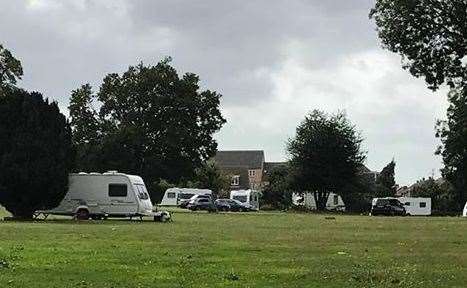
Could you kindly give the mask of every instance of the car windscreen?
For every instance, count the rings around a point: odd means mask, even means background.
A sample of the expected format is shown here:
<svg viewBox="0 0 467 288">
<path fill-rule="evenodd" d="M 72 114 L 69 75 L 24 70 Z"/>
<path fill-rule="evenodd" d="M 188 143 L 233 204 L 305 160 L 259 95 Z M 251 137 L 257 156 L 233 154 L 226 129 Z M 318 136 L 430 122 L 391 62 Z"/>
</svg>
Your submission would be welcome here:
<svg viewBox="0 0 467 288">
<path fill-rule="evenodd" d="M 389 200 L 387 199 L 378 199 L 376 203 L 377 206 L 382 206 L 389 205 Z"/>
<path fill-rule="evenodd" d="M 246 195 L 237 195 L 232 197 L 234 198 L 232 199 L 237 200 L 243 203 L 247 202 L 248 198 Z"/>
</svg>

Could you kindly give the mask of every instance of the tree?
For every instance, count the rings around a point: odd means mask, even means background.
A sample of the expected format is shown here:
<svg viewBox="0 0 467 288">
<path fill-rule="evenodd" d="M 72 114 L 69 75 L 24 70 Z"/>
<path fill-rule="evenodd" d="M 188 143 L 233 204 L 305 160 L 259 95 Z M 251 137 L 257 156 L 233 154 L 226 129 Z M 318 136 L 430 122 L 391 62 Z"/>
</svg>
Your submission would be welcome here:
<svg viewBox="0 0 467 288">
<path fill-rule="evenodd" d="M 33 212 L 40 209 L 49 209 L 57 206 L 67 192 L 68 174 L 72 168 L 74 155 L 71 140 L 71 128 L 64 115 L 60 113 L 57 103 L 44 100 L 43 96 L 36 92 L 29 93 L 23 90 L 9 87 L 5 89 L 4 96 L 0 98 L 0 203 L 17 218 L 32 218 Z"/>
<path fill-rule="evenodd" d="M 413 197 L 422 197 L 431 198 L 432 206 L 432 210 L 434 214 L 444 214 L 452 212 L 459 212 L 458 208 L 456 204 L 456 199 L 453 199 L 452 187 L 449 182 L 445 181 L 441 179 L 436 180 L 431 177 L 427 179 L 422 179 L 418 181 L 411 187 L 410 196 Z"/>
<path fill-rule="evenodd" d="M 72 91 L 70 101 L 69 109 L 70 113 L 71 125 L 75 128 L 73 132 L 73 143 L 77 151 L 76 160 L 78 164 L 78 168 L 82 171 L 93 171 L 97 168 L 96 165 L 100 160 L 100 153 L 102 142 L 101 122 L 98 116 L 97 111 L 93 108 L 93 104 L 95 96 L 92 91 L 92 87 L 88 84 L 86 84 L 77 89 Z"/>
<path fill-rule="evenodd" d="M 396 164 L 394 160 L 391 161 L 391 162 L 384 167 L 378 176 L 376 180 L 375 195 L 377 197 L 394 197 L 396 192 L 395 173 L 395 168 Z"/>
<path fill-rule="evenodd" d="M 292 177 L 292 186 L 294 191 L 308 191 L 313 193 L 318 210 L 324 210 L 330 192 L 343 193 L 346 185 L 357 177 L 358 170 L 367 156 L 361 149 L 362 138 L 355 128 L 347 119 L 344 113 L 338 113 L 333 115 L 329 115 L 317 110 L 313 110 L 298 127 L 296 131 L 296 137 L 288 141 L 287 148 L 288 152 L 291 158 L 290 161 Z"/>
<path fill-rule="evenodd" d="M 219 130 L 225 122 L 219 109 L 221 95 L 211 90 L 200 91 L 198 75 L 187 73 L 180 77 L 175 69 L 170 64 L 171 59 L 167 58 L 153 66 L 139 65 L 131 67 L 121 75 L 114 73 L 106 76 L 98 92 L 93 94 L 90 86 L 86 85 L 72 92 L 70 114 L 75 134 L 74 142 L 78 149 L 78 168 L 95 171 L 116 170 L 140 175 L 150 183 L 156 183 L 163 179 L 171 183 L 178 183 L 184 179 L 191 179 L 198 168 L 215 154 L 218 145 L 212 135 Z M 100 108 L 96 110 L 92 109 L 93 105 Z"/>
<path fill-rule="evenodd" d="M 463 150 L 467 141 L 467 136 L 465 132 L 466 123 L 465 110 L 467 95 L 466 89 L 467 73 L 467 2 L 463 0 L 421 0 L 417 1 L 407 0 L 377 0 L 375 7 L 371 10 L 370 15 L 376 22 L 378 34 L 382 41 L 383 47 L 402 56 L 403 67 L 416 77 L 424 77 L 425 81 L 430 89 L 436 90 L 443 84 L 447 84 L 451 90 L 448 96 L 450 103 L 447 122 L 440 120 L 437 130 L 437 135 L 442 141 L 441 149 L 436 150 L 438 154 L 442 155 L 445 166 L 442 172 L 445 178 L 453 184 L 459 206 L 465 202 L 466 177 L 465 154 Z"/>
<path fill-rule="evenodd" d="M 289 167 L 285 165 L 273 168 L 271 171 L 267 172 L 268 183 L 263 191 L 262 200 L 264 204 L 269 205 L 273 208 L 283 210 L 287 210 L 292 204 L 292 196 L 293 192 L 291 188 L 290 181 L 290 174 Z"/>
<path fill-rule="evenodd" d="M 447 120 L 443 121 L 438 121 L 437 126 L 437 131 L 436 136 L 441 139 L 441 144 L 436 153 L 442 156 L 444 165 L 442 172 L 443 177 L 451 183 L 454 189 L 452 190 L 456 208 L 460 211 L 467 200 L 467 111 L 467 84 L 461 88 L 453 88 L 448 95 L 450 104 L 447 111 Z"/>
<path fill-rule="evenodd" d="M 221 171 L 214 161 L 210 160 L 205 163 L 199 168 L 195 169 L 195 175 L 192 181 L 193 182 L 192 186 L 195 188 L 204 189 L 209 189 L 213 191 L 215 195 L 218 195 L 224 193 L 229 190 L 231 177 L 230 177 Z"/>
<path fill-rule="evenodd" d="M 464 63 L 467 52 L 467 2 L 463 0 L 377 0 L 375 6 L 370 13 L 370 18 L 375 20 L 378 33 L 384 48 L 401 55 L 403 62 L 403 67 L 416 77 L 424 77 L 429 89 L 436 90 L 445 82 L 452 88 L 463 84 L 467 79 L 467 70 Z"/>
<path fill-rule="evenodd" d="M 0 44 L 0 94 L 6 86 L 15 85 L 18 79 L 21 79 L 23 72 L 22 66 L 20 61 L 15 58 L 10 51 L 5 48 Z"/>
</svg>

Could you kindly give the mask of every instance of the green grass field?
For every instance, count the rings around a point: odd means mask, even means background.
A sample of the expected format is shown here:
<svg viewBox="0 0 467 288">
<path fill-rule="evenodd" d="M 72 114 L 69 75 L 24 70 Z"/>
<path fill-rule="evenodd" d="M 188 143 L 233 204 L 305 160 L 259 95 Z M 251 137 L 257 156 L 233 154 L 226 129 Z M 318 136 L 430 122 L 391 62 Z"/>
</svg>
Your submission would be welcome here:
<svg viewBox="0 0 467 288">
<path fill-rule="evenodd" d="M 336 216 L 332 220 L 323 215 L 271 213 L 232 214 L 176 213 L 172 223 L 160 223 L 116 220 L 76 222 L 72 220 L 53 220 L 31 223 L 0 221 L 0 287 L 426 287 L 467 287 L 467 222 L 460 218 L 393 218 L 358 216 Z"/>
</svg>

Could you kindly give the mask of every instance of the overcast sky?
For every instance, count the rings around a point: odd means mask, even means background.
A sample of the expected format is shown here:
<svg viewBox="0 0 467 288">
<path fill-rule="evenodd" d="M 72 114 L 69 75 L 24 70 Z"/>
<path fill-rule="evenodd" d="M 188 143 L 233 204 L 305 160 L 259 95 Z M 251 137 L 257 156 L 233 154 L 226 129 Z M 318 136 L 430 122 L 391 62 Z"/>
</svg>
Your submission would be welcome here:
<svg viewBox="0 0 467 288">
<path fill-rule="evenodd" d="M 399 184 L 408 184 L 433 172 L 438 175 L 442 160 L 433 154 L 439 142 L 434 136 L 435 119 L 444 118 L 446 106 L 445 91 L 431 93 L 422 80 L 414 78 L 401 68 L 399 56 L 381 49 L 372 23 L 368 18 L 369 9 L 373 6 L 373 0 L 233 1 L 206 0 L 202 1 L 115 1 L 58 1 L 32 0 L 28 1 L 0 1 L 0 41 L 22 61 L 25 74 L 20 86 L 42 92 L 48 97 L 57 101 L 66 115 L 70 91 L 87 82 L 97 87 L 104 76 L 112 72 L 120 72 L 141 61 L 153 65 L 166 56 L 172 56 L 174 65 L 180 73 L 193 72 L 200 75 L 203 87 L 223 93 L 222 110 L 228 122 L 216 136 L 220 149 L 264 149 L 267 161 L 280 161 L 286 159 L 285 142 L 294 135 L 296 127 L 310 110 L 319 109 L 329 112 L 345 110 L 351 120 L 363 134 L 365 147 L 368 152 L 367 167 L 380 171 L 394 157 L 397 163 L 396 177 Z"/>
</svg>

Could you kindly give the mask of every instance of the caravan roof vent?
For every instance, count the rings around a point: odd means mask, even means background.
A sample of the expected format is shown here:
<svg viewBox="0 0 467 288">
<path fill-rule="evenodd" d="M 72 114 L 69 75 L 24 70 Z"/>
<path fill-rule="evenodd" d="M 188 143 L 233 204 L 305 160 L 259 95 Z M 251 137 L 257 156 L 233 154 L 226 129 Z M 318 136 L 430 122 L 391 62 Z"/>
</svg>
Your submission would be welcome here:
<svg viewBox="0 0 467 288">
<path fill-rule="evenodd" d="M 105 174 L 116 174 L 119 172 L 116 170 L 110 170 L 104 173 Z"/>
</svg>

